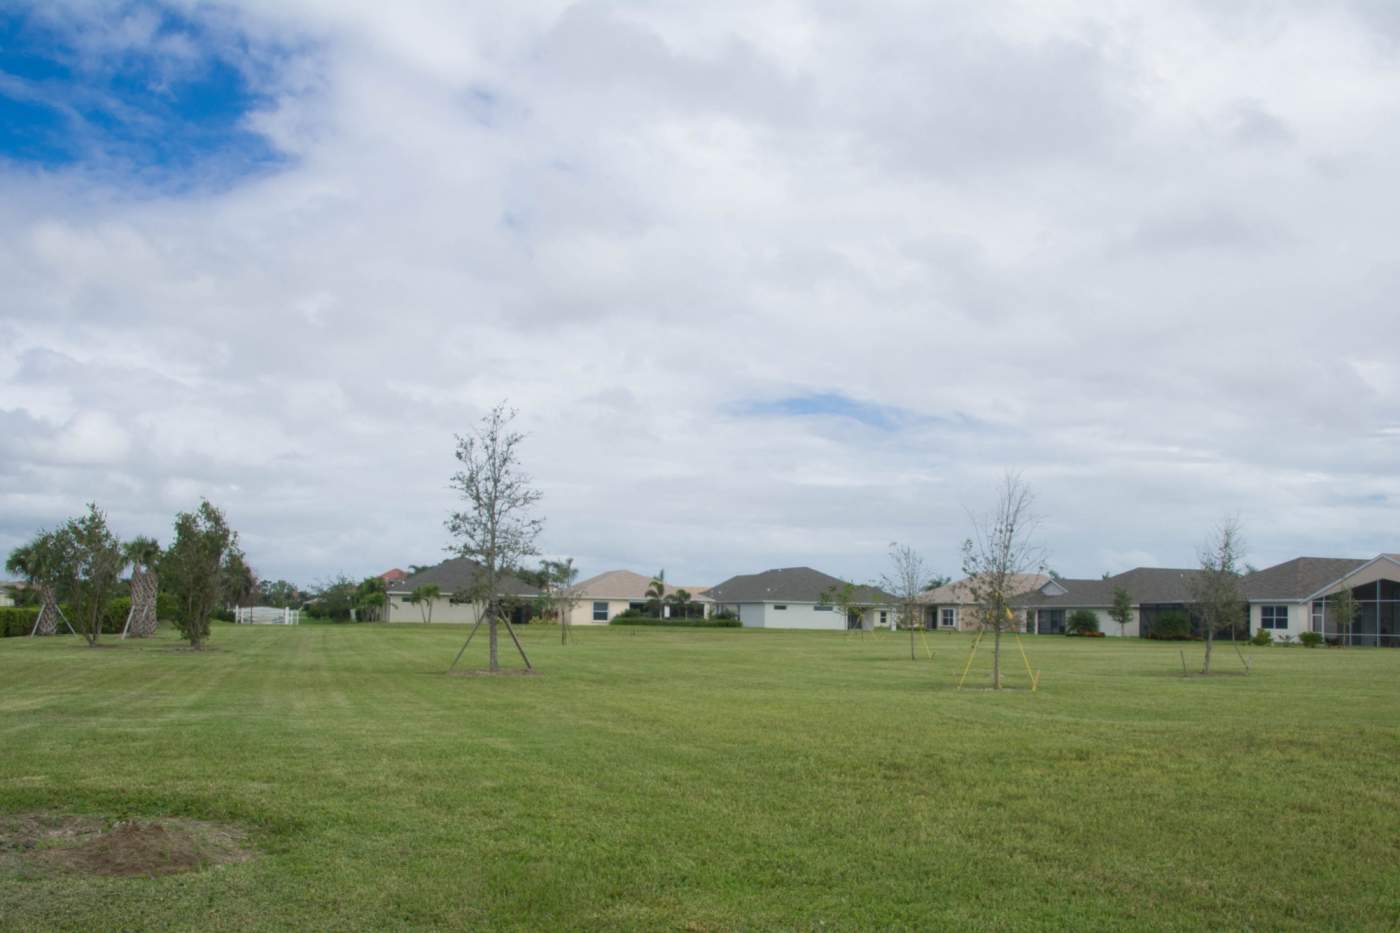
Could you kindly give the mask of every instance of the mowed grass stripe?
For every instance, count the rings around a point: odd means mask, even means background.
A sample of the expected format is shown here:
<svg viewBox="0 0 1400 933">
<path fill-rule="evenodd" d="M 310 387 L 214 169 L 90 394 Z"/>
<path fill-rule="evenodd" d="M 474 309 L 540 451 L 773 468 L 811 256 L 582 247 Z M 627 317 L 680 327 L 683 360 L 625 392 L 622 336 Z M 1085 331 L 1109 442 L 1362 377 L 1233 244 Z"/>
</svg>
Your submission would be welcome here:
<svg viewBox="0 0 1400 933">
<path fill-rule="evenodd" d="M 1015 690 L 989 693 L 985 641 L 964 692 L 953 688 L 971 643 L 965 636 L 930 635 L 934 660 L 909 661 L 906 636 L 590 628 L 562 648 L 555 628 L 522 629 L 537 677 L 443 677 L 465 626 L 218 627 L 210 654 L 172 653 L 170 637 L 91 652 L 63 639 L 0 641 L 3 810 L 191 816 L 246 824 L 264 857 L 198 875 L 146 880 L 0 881 L 0 918 L 19 927 L 313 927 L 677 928 L 905 927 L 1391 928 L 1397 917 L 1399 652 L 1245 648 L 1255 674 L 1182 679 L 1177 645 L 1047 638 L 1025 639 L 1043 688 L 1031 695 L 1014 643 L 1003 656 Z M 479 633 L 467 662 L 483 664 L 486 644 Z M 502 659 L 516 665 L 513 645 L 503 638 Z M 1227 645 L 1216 663 L 1240 665 Z"/>
</svg>

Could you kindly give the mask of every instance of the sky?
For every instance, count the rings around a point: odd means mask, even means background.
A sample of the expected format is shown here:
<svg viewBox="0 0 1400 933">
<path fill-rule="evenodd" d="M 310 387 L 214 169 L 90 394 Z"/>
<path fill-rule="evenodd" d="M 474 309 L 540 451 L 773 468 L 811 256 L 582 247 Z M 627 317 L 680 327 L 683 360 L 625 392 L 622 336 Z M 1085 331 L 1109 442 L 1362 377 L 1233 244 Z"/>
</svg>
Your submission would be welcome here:
<svg viewBox="0 0 1400 933">
<path fill-rule="evenodd" d="M 102 3 L 10 0 L 0 8 L 0 553 L 97 501 L 120 535 L 169 537 L 174 514 L 208 498 L 225 511 L 259 576 L 307 583 L 445 559 L 454 441 L 502 399 L 518 411 L 523 465 L 541 491 L 542 552 L 575 558 L 585 575 L 622 567 L 696 586 L 774 567 L 806 565 L 863 582 L 888 571 L 890 542 L 912 544 L 935 573 L 959 576 L 960 545 L 1011 470 L 1031 487 L 1051 568 L 1087 578 L 1143 565 L 1190 566 L 1213 524 L 1237 514 L 1256 567 L 1303 555 L 1362 557 L 1400 549 L 1400 267 L 1395 257 L 1400 155 L 1400 8 L 1389 2 L 763 2 L 380 3 L 363 0 Z"/>
</svg>

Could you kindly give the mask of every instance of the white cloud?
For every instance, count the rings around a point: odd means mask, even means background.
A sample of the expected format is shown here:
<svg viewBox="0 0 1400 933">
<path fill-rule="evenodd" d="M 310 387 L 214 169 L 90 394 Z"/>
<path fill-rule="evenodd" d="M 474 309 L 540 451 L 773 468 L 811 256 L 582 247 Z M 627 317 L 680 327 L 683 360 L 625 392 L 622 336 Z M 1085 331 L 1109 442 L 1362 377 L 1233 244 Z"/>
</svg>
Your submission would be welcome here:
<svg viewBox="0 0 1400 933">
<path fill-rule="evenodd" d="M 969 507 L 982 507 L 1003 467 L 1020 467 L 1038 491 L 1056 570 L 1086 576 L 1140 562 L 1189 563 L 1202 532 L 1225 511 L 1241 512 L 1259 564 L 1296 555 L 1378 551 L 1397 516 L 1395 375 L 1383 350 L 1397 335 L 1390 212 L 1400 72 L 1374 9 L 1143 4 L 1112 14 L 1095 4 L 899 4 L 843 10 L 791 2 L 644 7 L 606 3 L 501 5 L 279 2 L 190 11 L 272 98 L 246 121 L 290 156 L 284 165 L 224 189 L 156 194 L 90 166 L 42 173 L 15 163 L 0 167 L 0 334 L 16 352 L 0 365 L 0 419 L 14 452 L 0 468 L 0 550 L 98 498 L 126 533 L 167 531 L 171 511 L 207 494 L 226 507 L 263 573 L 303 580 L 432 560 L 442 553 L 453 437 L 502 396 L 522 410 L 527 463 L 546 493 L 547 550 L 576 556 L 587 572 L 623 564 L 701 583 L 770 566 L 809 563 L 864 579 L 880 573 L 889 540 L 910 541 L 952 574 Z M 828 393 L 909 412 L 911 421 L 885 433 L 836 416 L 742 416 L 743 405 Z M 102 28 L 102 11 L 81 5 L 95 51 L 147 41 L 133 19 Z M 174 81 L 190 50 L 176 43 L 168 51 Z"/>
</svg>

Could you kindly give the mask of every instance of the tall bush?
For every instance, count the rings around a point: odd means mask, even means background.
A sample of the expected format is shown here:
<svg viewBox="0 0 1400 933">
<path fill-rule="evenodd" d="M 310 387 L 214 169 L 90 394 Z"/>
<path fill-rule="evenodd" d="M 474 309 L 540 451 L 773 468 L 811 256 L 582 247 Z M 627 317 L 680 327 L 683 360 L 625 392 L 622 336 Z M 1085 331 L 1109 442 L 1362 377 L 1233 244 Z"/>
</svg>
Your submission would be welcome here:
<svg viewBox="0 0 1400 933">
<path fill-rule="evenodd" d="M 177 609 L 174 621 L 177 627 L 193 648 L 200 649 L 209 636 L 209 620 L 222 595 L 223 578 L 228 556 L 237 544 L 237 534 L 229 528 L 222 512 L 205 499 L 196 511 L 179 513 L 174 524 L 175 538 L 161 560 L 160 572 L 168 590 L 176 599 Z"/>
</svg>

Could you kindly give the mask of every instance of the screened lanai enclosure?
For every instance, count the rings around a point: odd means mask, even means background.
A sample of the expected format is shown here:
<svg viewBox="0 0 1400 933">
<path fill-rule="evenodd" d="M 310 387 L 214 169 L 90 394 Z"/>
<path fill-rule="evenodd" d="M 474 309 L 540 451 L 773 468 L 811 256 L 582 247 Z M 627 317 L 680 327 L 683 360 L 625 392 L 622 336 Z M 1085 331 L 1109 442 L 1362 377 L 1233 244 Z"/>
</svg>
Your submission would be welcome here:
<svg viewBox="0 0 1400 933">
<path fill-rule="evenodd" d="M 1388 579 L 1381 579 L 1354 587 L 1351 591 L 1357 606 L 1356 617 L 1349 628 L 1341 624 L 1341 616 L 1337 609 L 1335 597 L 1313 601 L 1311 608 L 1312 630 L 1323 634 L 1328 643 L 1363 646 L 1400 647 L 1400 582 Z"/>
</svg>

